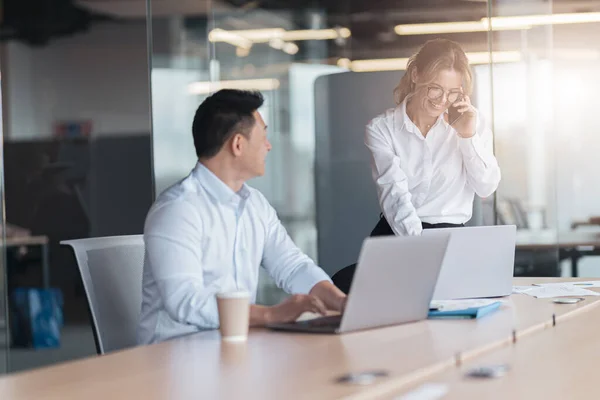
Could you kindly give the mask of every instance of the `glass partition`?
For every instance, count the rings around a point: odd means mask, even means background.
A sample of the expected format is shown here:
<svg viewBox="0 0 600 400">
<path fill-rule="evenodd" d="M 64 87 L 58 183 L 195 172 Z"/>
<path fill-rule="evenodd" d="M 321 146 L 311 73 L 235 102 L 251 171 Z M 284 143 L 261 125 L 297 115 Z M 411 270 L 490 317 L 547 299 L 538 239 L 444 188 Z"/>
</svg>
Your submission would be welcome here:
<svg viewBox="0 0 600 400">
<path fill-rule="evenodd" d="M 600 214 L 594 161 L 600 147 L 594 127 L 594 96 L 600 89 L 600 78 L 596 72 L 600 51 L 595 34 L 600 26 L 600 7 L 593 2 L 492 0 L 474 1 L 451 0 L 354 2 L 330 1 L 303 2 L 191 1 L 102 2 L 83 0 L 70 8 L 76 17 L 69 30 L 29 31 L 26 26 L 41 26 L 37 15 L 3 21 L 15 37 L 5 38 L 2 47 L 2 167 L 0 178 L 3 252 L 0 256 L 0 349 L 6 350 L 11 342 L 7 321 L 14 287 L 56 287 L 64 296 L 65 329 L 60 349 L 45 352 L 13 346 L 0 354 L 0 367 L 14 371 L 95 354 L 84 292 L 73 255 L 59 241 L 85 237 L 141 233 L 146 212 L 156 195 L 189 173 L 196 161 L 191 132 L 193 113 L 206 96 L 221 88 L 259 89 L 266 98 L 261 112 L 269 127 L 272 146 L 265 175 L 249 182 L 267 196 L 296 244 L 331 274 L 356 261 L 361 243 L 379 220 L 380 209 L 370 169 L 370 156 L 363 142 L 365 125 L 374 117 L 395 106 L 392 91 L 404 73 L 408 57 L 430 38 L 441 37 L 459 42 L 467 53 L 476 79 L 472 102 L 493 127 L 495 153 L 502 171 L 502 182 L 494 195 L 474 201 L 471 225 L 516 224 L 515 274 L 519 276 L 600 276 Z M 264 273 L 260 276 L 259 303 L 277 303 L 284 295 Z M 52 21 L 66 17 L 59 12 Z M 22 237 L 33 238 L 23 246 Z"/>
<path fill-rule="evenodd" d="M 394 106 L 393 90 L 402 75 L 408 58 L 429 38 L 443 37 L 458 41 L 468 54 L 475 74 L 474 105 L 495 124 L 496 69 L 518 69 L 522 59 L 520 48 L 496 46 L 498 40 L 485 22 L 496 5 L 485 2 L 427 1 L 403 3 L 391 2 L 316 2 L 310 7 L 298 2 L 238 3 L 223 1 L 204 3 L 168 14 L 157 11 L 160 3 L 149 0 L 149 16 L 152 22 L 151 37 L 154 168 L 157 193 L 187 174 L 196 162 L 191 134 L 191 123 L 195 109 L 208 94 L 225 87 L 261 90 L 266 100 L 261 112 L 269 127 L 272 150 L 268 157 L 266 175 L 249 183 L 263 192 L 274 207 L 295 242 L 330 274 L 356 261 L 361 243 L 378 221 L 380 211 L 370 170 L 369 156 L 363 142 L 364 129 L 369 120 Z M 472 225 L 503 223 L 497 218 L 495 196 L 475 201 Z M 262 276 L 259 300 L 266 303 L 278 301 L 282 295 L 266 276 Z M 468 30 L 438 30 L 451 22 L 472 25 Z"/>
<path fill-rule="evenodd" d="M 1 191 L 2 227 L 6 228 L 7 242 L 0 257 L 0 348 L 10 345 L 8 372 L 15 372 L 94 355 L 96 350 L 87 301 L 76 260 L 71 249 L 60 244 L 64 240 L 103 236 L 138 234 L 142 232 L 145 215 L 152 201 L 153 191 L 151 156 L 146 9 L 144 2 L 129 10 L 96 2 L 66 2 L 62 7 L 5 7 L 2 27 L 8 34 L 2 37 L 2 105 L 3 117 Z M 30 311 L 16 297 L 16 293 L 32 293 L 46 296 L 46 289 L 52 289 L 52 307 L 47 296 L 42 305 L 56 311 L 59 302 L 62 316 L 52 312 L 52 326 L 60 326 L 60 336 L 43 343 L 33 341 Z M 10 310 L 8 329 L 4 312 Z M 4 366 L 4 351 L 0 365 Z M 4 335 L 7 328 L 12 335 Z"/>
<path fill-rule="evenodd" d="M 497 193 L 499 217 L 517 224 L 520 245 L 517 249 L 516 269 L 524 274 L 539 276 L 597 276 L 600 272 L 597 255 L 599 227 L 596 215 L 598 194 L 593 183 L 597 180 L 591 164 L 599 143 L 595 137 L 590 106 L 594 91 L 599 87 L 600 79 L 592 67 L 599 58 L 598 45 L 590 38 L 599 26 L 598 6 L 589 1 L 583 8 L 572 2 L 560 2 L 533 1 L 522 4 L 510 2 L 495 2 L 492 8 L 492 23 L 507 29 L 493 33 L 492 46 L 497 49 L 511 49 L 519 52 L 521 60 L 513 65 L 494 65 L 493 74 L 496 153 L 503 170 L 503 180 Z"/>
<path fill-rule="evenodd" d="M 7 288 L 6 247 L 6 220 L 4 210 L 4 145 L 3 112 L 3 104 L 2 93 L 0 93 L 0 212 L 1 210 L 0 219 L 0 374 L 6 373 L 8 369 L 9 345 L 8 305 L 7 298 Z M 0 76 L 0 88 L 4 84 Z M 0 67 L 2 64 L 2 56 L 0 53 Z"/>
<path fill-rule="evenodd" d="M 491 7 L 491 25 L 505 28 L 492 32 L 492 48 L 514 51 L 520 56 L 517 62 L 505 65 L 494 65 L 492 74 L 494 93 L 493 101 L 496 154 L 502 168 L 503 178 L 497 193 L 497 216 L 500 221 L 517 225 L 520 244 L 517 248 L 515 265 L 516 273 L 526 275 L 556 276 L 561 274 L 558 268 L 559 256 L 555 233 L 547 229 L 554 226 L 556 190 L 553 181 L 554 152 L 551 141 L 552 95 L 552 63 L 547 50 L 552 48 L 552 26 L 531 26 L 520 21 L 536 15 L 543 19 L 553 11 L 547 2 L 533 2 L 518 8 L 508 3 L 498 2 Z M 542 239 L 544 246 L 537 246 Z"/>
<path fill-rule="evenodd" d="M 540 89 L 552 93 L 552 100 L 544 102 L 543 115 L 548 134 L 545 135 L 546 146 L 552 149 L 546 165 L 548 177 L 546 193 L 556 196 L 549 199 L 549 209 L 552 216 L 549 228 L 556 232 L 562 273 L 590 277 L 600 277 L 599 239 L 600 235 L 600 195 L 596 165 L 596 159 L 600 145 L 593 106 L 600 87 L 600 77 L 597 66 L 600 59 L 600 45 L 596 39 L 600 24 L 600 4 L 587 1 L 585 7 L 577 7 L 575 3 L 554 1 L 551 13 L 552 29 L 546 28 L 546 35 L 551 38 L 550 45 L 537 58 L 551 61 L 551 68 L 547 66 L 549 78 Z"/>
</svg>

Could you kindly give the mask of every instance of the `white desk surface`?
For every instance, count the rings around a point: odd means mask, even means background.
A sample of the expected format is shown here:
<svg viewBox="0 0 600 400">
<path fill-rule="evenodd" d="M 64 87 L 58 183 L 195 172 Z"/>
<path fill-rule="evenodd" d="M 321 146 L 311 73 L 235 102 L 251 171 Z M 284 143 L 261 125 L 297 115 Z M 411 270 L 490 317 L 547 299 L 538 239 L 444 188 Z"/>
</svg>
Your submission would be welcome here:
<svg viewBox="0 0 600 400">
<path fill-rule="evenodd" d="M 541 331 L 537 334 L 521 338 L 517 342 L 482 355 L 466 362 L 459 368 L 451 368 L 439 374 L 432 375 L 421 381 L 413 381 L 409 388 L 389 396 L 390 399 L 397 398 L 419 389 L 425 384 L 442 385 L 448 391 L 443 400 L 466 399 L 536 399 L 553 400 L 576 399 L 594 399 L 596 394 L 600 365 L 600 307 L 594 307 L 577 317 L 559 319 L 555 327 Z M 475 379 L 466 377 L 465 373 L 473 367 L 495 365 L 509 365 L 509 370 L 504 377 L 493 379 Z"/>
<path fill-rule="evenodd" d="M 414 383 L 455 367 L 457 358 L 464 363 L 512 343 L 513 331 L 519 341 L 527 337 L 533 337 L 552 327 L 553 314 L 562 320 L 584 314 L 600 302 L 598 297 L 591 297 L 576 305 L 557 305 L 548 300 L 537 299 L 522 295 L 512 295 L 501 309 L 479 320 L 433 320 L 342 335 L 321 335 L 281 333 L 260 329 L 252 330 L 247 343 L 241 345 L 223 344 L 215 331 L 201 333 L 151 346 L 140 347 L 108 355 L 7 376 L 0 378 L 0 398 L 19 400 L 24 399 L 159 399 L 217 398 L 222 399 L 284 399 L 370 398 L 386 396 L 404 389 Z M 384 370 L 390 374 L 367 387 L 336 383 L 336 378 L 343 374 L 371 369 Z M 520 279 L 514 282 L 520 285 L 556 279 Z"/>
</svg>

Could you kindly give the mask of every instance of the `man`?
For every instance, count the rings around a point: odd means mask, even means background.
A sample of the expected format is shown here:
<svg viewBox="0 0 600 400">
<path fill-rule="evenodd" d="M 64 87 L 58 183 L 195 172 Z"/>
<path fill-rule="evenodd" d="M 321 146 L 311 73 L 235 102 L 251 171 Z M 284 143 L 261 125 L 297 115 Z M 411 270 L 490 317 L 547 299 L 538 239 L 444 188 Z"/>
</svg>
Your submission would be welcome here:
<svg viewBox="0 0 600 400">
<path fill-rule="evenodd" d="M 306 311 L 324 314 L 327 309 L 342 311 L 346 296 L 333 285 L 326 273 L 296 247 L 281 224 L 275 211 L 261 193 L 245 184 L 247 180 L 264 174 L 266 156 L 272 147 L 267 138 L 267 127 L 257 110 L 264 103 L 261 93 L 235 90 L 222 90 L 207 98 L 197 109 L 192 126 L 194 143 L 199 162 L 190 175 L 161 194 L 147 215 L 144 233 L 146 252 L 143 277 L 143 298 L 138 340 L 143 345 L 206 329 L 217 328 L 219 323 L 215 294 L 222 291 L 247 289 L 252 295 L 252 304 L 256 298 L 259 265 L 264 266 L 280 288 L 293 295 L 278 305 L 270 307 L 250 305 L 250 326 L 260 326 L 270 322 L 291 322 Z"/>
</svg>

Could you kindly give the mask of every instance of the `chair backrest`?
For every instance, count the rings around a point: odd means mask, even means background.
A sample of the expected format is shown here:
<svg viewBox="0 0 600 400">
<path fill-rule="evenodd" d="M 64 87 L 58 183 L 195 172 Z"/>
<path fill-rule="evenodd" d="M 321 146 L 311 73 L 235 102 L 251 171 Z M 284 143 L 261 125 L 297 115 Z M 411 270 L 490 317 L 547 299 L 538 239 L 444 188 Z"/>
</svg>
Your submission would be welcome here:
<svg viewBox="0 0 600 400">
<path fill-rule="evenodd" d="M 88 300 L 98 348 L 100 354 L 136 346 L 136 332 L 141 305 L 141 297 L 144 251 L 143 235 L 105 237 L 64 241 L 60 244 L 69 246 L 73 248 Z"/>
</svg>

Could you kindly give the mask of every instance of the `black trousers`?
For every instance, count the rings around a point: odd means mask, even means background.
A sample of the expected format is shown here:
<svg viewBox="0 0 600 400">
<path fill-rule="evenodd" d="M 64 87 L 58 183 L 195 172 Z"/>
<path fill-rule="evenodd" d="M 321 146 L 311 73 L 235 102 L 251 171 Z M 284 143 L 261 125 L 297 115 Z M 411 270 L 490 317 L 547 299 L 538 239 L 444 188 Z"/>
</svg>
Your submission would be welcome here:
<svg viewBox="0 0 600 400">
<path fill-rule="evenodd" d="M 350 288 L 356 268 L 356 264 L 352 264 L 342 269 L 333 275 L 332 278 L 333 283 L 343 292 L 347 294 L 349 293 Z M 381 215 L 380 219 L 370 235 L 371 237 L 378 236 L 390 236 L 395 234 L 389 224 L 383 215 Z M 423 229 L 444 228 L 450 228 L 463 227 L 463 224 L 454 224 L 444 223 L 434 224 L 422 223 Z"/>
</svg>

